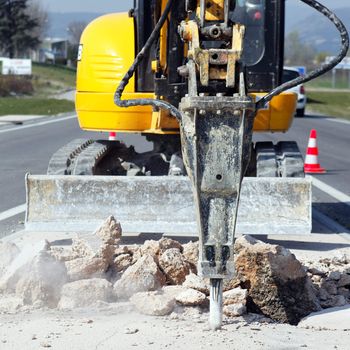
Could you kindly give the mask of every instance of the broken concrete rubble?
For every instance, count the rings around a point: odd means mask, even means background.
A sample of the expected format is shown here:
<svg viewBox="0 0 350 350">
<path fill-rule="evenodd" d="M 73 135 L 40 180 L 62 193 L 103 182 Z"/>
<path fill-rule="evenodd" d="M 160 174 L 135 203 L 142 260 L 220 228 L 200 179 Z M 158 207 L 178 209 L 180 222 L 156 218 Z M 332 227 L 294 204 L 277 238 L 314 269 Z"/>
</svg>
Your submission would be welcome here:
<svg viewBox="0 0 350 350">
<path fill-rule="evenodd" d="M 226 316 L 231 317 L 236 317 L 244 315 L 247 311 L 246 302 L 248 295 L 248 291 L 245 289 L 240 288 L 242 287 L 238 287 L 224 292 L 223 295 L 223 312 Z"/>
<path fill-rule="evenodd" d="M 115 256 L 115 251 L 118 246 L 121 236 L 122 232 L 120 224 L 119 224 L 112 215 L 91 235 L 85 235 L 83 236 L 79 235 L 73 239 L 72 249 L 73 255 L 77 258 L 85 257 L 88 258 L 101 258 L 105 260 L 107 264 L 112 264 Z"/>
<path fill-rule="evenodd" d="M 11 293 L 15 292 L 17 298 L 21 300 L 23 304 L 29 305 L 46 306 L 52 308 L 56 308 L 60 295 L 60 291 L 63 285 L 67 280 L 67 272 L 64 263 L 56 259 L 51 253 L 50 244 L 46 241 L 41 241 L 35 244 L 26 246 L 19 254 L 17 249 L 14 245 L 8 244 L 1 246 L 8 248 L 10 256 L 17 256 L 13 259 L 8 257 L 9 264 L 4 271 L 0 281 L 0 287 L 3 293 Z"/>
<path fill-rule="evenodd" d="M 186 276 L 190 273 L 190 266 L 188 262 L 184 258 L 179 249 L 175 248 L 172 248 L 167 250 L 160 256 L 159 261 L 159 265 L 162 270 L 166 276 L 167 282 L 170 284 L 182 284 L 185 280 Z"/>
<path fill-rule="evenodd" d="M 199 291 L 207 295 L 209 295 L 210 284 L 208 279 L 204 279 L 201 277 L 193 273 L 188 274 L 186 277 L 185 281 L 182 285 L 187 288 L 191 288 Z"/>
<path fill-rule="evenodd" d="M 162 289 L 162 291 L 163 293 L 169 295 L 170 297 L 177 298 L 175 297 L 188 289 L 189 288 L 187 288 L 182 285 L 183 286 L 171 285 L 165 285 Z"/>
<path fill-rule="evenodd" d="M 99 278 L 104 277 L 109 265 L 108 265 L 107 261 L 102 258 L 96 257 L 88 258 L 90 257 L 83 257 L 72 260 L 66 261 L 65 264 L 67 271 L 68 280 L 71 282 L 83 279 L 95 278 Z"/>
<path fill-rule="evenodd" d="M 95 305 L 99 301 L 109 302 L 113 301 L 113 287 L 111 283 L 104 279 L 92 278 L 94 279 L 89 279 L 77 281 L 65 284 L 62 289 L 61 294 L 61 298 L 58 304 L 58 309 L 70 309 L 87 307 Z"/>
<path fill-rule="evenodd" d="M 169 238 L 164 237 L 159 240 L 160 255 L 161 254 L 163 254 L 166 250 L 174 248 L 178 249 L 182 254 L 183 252 L 183 246 L 179 242 Z"/>
<path fill-rule="evenodd" d="M 190 264 L 193 271 L 194 272 L 196 273 L 197 272 L 197 268 L 199 252 L 199 246 L 198 242 L 192 242 L 192 241 L 183 245 L 183 255 L 186 261 Z"/>
<path fill-rule="evenodd" d="M 70 261 L 76 258 L 77 258 L 77 256 L 73 254 L 71 247 L 67 248 L 68 247 L 60 247 L 52 246 L 51 248 L 50 246 L 51 255 L 55 257 L 57 261 L 58 260 L 64 262 Z"/>
<path fill-rule="evenodd" d="M 132 264 L 133 259 L 131 255 L 127 254 L 120 254 L 122 255 L 118 255 L 114 260 L 114 267 L 115 271 L 120 272 L 124 272 L 127 268 L 131 266 Z"/>
<path fill-rule="evenodd" d="M 160 252 L 160 246 L 159 241 L 151 240 L 146 240 L 143 245 L 139 248 L 140 255 L 143 256 L 148 255 L 152 256 L 155 261 L 158 261 L 158 259 Z"/>
<path fill-rule="evenodd" d="M 341 274 L 339 280 L 337 284 L 337 288 L 346 287 L 350 287 L 350 274 Z"/>
<path fill-rule="evenodd" d="M 72 246 L 52 247 L 44 240 L 35 247 L 25 248 L 17 257 L 18 251 L 15 246 L 8 246 L 10 266 L 6 266 L 1 281 L 6 298 L 16 298 L 4 303 L 4 308 L 15 310 L 26 307 L 56 307 L 59 301 L 59 308 L 66 309 L 102 305 L 119 305 L 130 298 L 131 303 L 141 313 L 160 316 L 197 307 L 202 310 L 207 310 L 209 289 L 209 281 L 197 275 L 198 249 L 198 242 L 190 242 L 183 245 L 173 239 L 163 238 L 159 241 L 149 240 L 142 245 L 120 245 L 121 228 L 114 218 L 109 218 L 95 234 L 80 236 L 74 239 Z M 301 317 L 318 308 L 319 304 L 324 308 L 343 305 L 350 302 L 350 270 L 349 259 L 343 255 L 336 259 L 330 259 L 301 263 L 287 250 L 282 247 L 263 243 L 248 236 L 236 240 L 235 248 L 237 272 L 237 277 L 224 281 L 224 314 L 228 317 L 236 317 L 252 311 L 261 313 L 278 321 L 296 324 Z M 62 279 L 58 283 L 45 279 L 37 263 L 46 259 L 54 266 L 63 267 Z M 24 277 L 25 266 L 30 266 L 34 273 Z M 4 246 L 0 244 L 0 254 Z"/>
<path fill-rule="evenodd" d="M 224 305 L 223 310 L 224 315 L 228 316 L 229 317 L 236 317 L 244 315 L 247 311 L 246 305 L 242 303 L 238 303 L 240 304 L 234 304 Z"/>
<path fill-rule="evenodd" d="M 257 310 L 276 321 L 293 324 L 297 324 L 302 318 L 314 311 L 320 310 L 320 306 L 311 282 L 300 262 L 286 249 L 280 246 L 267 244 L 256 240 L 251 237 L 241 237 L 237 239 L 236 251 L 237 249 L 236 264 L 237 276 L 241 283 L 248 291 L 249 296 L 247 306 L 252 310 Z"/>
<path fill-rule="evenodd" d="M 137 262 L 141 257 L 141 255 L 140 246 L 136 245 L 131 245 L 133 246 L 118 246 L 115 250 L 114 254 L 116 258 L 120 255 L 122 255 L 126 254 L 131 256 L 132 258 L 131 265 Z"/>
<path fill-rule="evenodd" d="M 99 237 L 90 235 L 91 236 L 85 235 L 83 236 L 78 236 L 73 239 L 72 249 L 73 255 L 74 253 L 74 258 L 82 258 L 80 257 L 89 258 L 101 258 L 105 260 L 107 264 L 113 263 L 116 245 L 110 245 L 102 241 Z"/>
<path fill-rule="evenodd" d="M 228 291 L 225 291 L 223 294 L 223 303 L 224 305 L 241 304 L 245 305 L 246 304 L 246 300 L 248 295 L 248 291 L 239 287 Z"/>
<path fill-rule="evenodd" d="M 120 240 L 122 236 L 122 229 L 120 224 L 113 216 L 109 216 L 101 226 L 92 234 L 98 237 L 105 243 L 111 245 L 118 245 Z"/>
<path fill-rule="evenodd" d="M 42 252 L 47 252 L 50 248 L 48 241 L 40 241 L 34 244 L 28 245 L 22 249 L 22 250 L 11 262 L 7 267 L 1 277 L 0 282 L 0 291 L 15 292 L 16 285 L 21 276 L 25 273 L 26 269 L 30 264 L 34 258 Z"/>
<path fill-rule="evenodd" d="M 151 255 L 144 255 L 133 265 L 126 269 L 122 276 L 114 285 L 114 291 L 118 299 L 126 299 L 136 293 L 140 292 L 157 290 L 158 289 L 165 284 L 166 279 L 164 275 L 159 268 Z"/>
<path fill-rule="evenodd" d="M 180 304 L 186 306 L 199 306 L 204 305 L 207 301 L 206 295 L 205 294 L 193 289 L 187 289 L 175 297 L 176 301 Z"/>
<path fill-rule="evenodd" d="M 170 295 L 171 294 L 164 293 L 157 291 L 152 292 L 143 292 L 134 294 L 130 299 L 131 303 L 135 306 L 138 311 L 143 314 L 155 316 L 164 316 L 169 314 L 173 311 L 176 304 L 175 298 Z"/>
<path fill-rule="evenodd" d="M 60 298 L 61 287 L 67 282 L 67 272 L 64 263 L 57 260 L 51 255 L 49 251 L 41 251 L 25 268 L 20 277 L 16 285 L 16 295 L 24 300 L 24 304 L 32 305 L 38 303 L 51 308 L 55 308 Z"/>
<path fill-rule="evenodd" d="M 339 254 L 339 257 L 327 258 L 323 258 L 313 262 L 307 261 L 303 263 L 307 266 L 307 270 L 317 292 L 317 296 L 320 301 L 322 308 L 332 308 L 350 303 L 350 260 L 346 254 Z"/>
</svg>

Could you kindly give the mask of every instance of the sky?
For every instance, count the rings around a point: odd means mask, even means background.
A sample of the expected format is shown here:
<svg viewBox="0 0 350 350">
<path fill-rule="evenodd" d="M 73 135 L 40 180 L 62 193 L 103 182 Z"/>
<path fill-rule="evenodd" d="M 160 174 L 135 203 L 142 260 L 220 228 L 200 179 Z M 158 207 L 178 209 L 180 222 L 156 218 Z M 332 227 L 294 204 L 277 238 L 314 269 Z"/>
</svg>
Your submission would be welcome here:
<svg viewBox="0 0 350 350">
<path fill-rule="evenodd" d="M 37 0 L 41 2 L 46 10 L 52 12 L 85 12 L 102 13 L 106 13 L 116 11 L 126 11 L 132 7 L 133 1 L 131 0 L 74 0 Z"/>
<path fill-rule="evenodd" d="M 121 11 L 128 10 L 131 6 L 133 2 L 132 0 L 98 0 L 100 1 L 92 0 L 39 0 L 44 6 L 44 8 L 51 12 L 85 12 L 104 13 L 116 11 Z M 350 3 L 349 0 L 318 0 L 323 4 L 330 7 L 332 9 L 342 7 L 348 7 Z M 294 5 L 302 2 L 299 0 L 287 0 L 287 4 Z"/>
</svg>

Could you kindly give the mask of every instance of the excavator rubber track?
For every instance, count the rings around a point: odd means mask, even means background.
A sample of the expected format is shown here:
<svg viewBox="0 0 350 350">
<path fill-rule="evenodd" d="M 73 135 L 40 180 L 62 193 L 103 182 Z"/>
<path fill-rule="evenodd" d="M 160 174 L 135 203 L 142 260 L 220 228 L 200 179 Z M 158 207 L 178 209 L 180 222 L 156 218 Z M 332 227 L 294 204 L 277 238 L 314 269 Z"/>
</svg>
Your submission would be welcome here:
<svg viewBox="0 0 350 350">
<path fill-rule="evenodd" d="M 50 161 L 47 172 L 48 175 L 112 175 L 112 172 L 110 164 L 104 164 L 103 170 L 99 168 L 101 161 L 107 158 L 107 162 L 113 158 L 117 159 L 119 155 L 123 157 L 127 154 L 133 153 L 122 143 L 117 141 L 82 139 L 76 139 L 66 145 L 55 152 Z"/>
<path fill-rule="evenodd" d="M 304 163 L 302 155 L 296 142 L 292 141 L 281 141 L 275 145 L 271 142 L 257 142 L 255 146 L 256 160 L 256 177 L 293 177 L 302 178 L 305 176 L 304 171 Z"/>
<path fill-rule="evenodd" d="M 74 164 L 80 153 L 84 151 L 89 146 L 95 142 L 91 139 L 75 139 L 54 153 L 50 160 L 48 167 L 47 174 L 50 175 L 73 175 Z"/>
<path fill-rule="evenodd" d="M 47 175 L 30 175 L 26 176 L 27 205 L 26 230 L 44 231 L 54 227 L 59 231 L 92 231 L 107 216 L 113 214 L 120 220 L 124 233 L 142 232 L 179 234 L 193 236 L 198 235 L 192 191 L 188 176 L 165 176 L 169 170 L 165 169 L 163 176 L 124 176 L 137 173 L 123 168 L 123 161 L 133 164 L 143 157 L 147 160 L 160 153 L 147 151 L 143 156 L 121 142 L 103 140 L 97 141 L 77 139 L 58 150 L 51 159 Z M 302 159 L 301 155 L 294 142 L 281 142 L 274 146 L 271 142 L 257 142 L 252 149 L 256 162 L 252 161 L 252 168 L 256 168 L 256 177 L 246 177 L 243 182 L 237 228 L 239 233 L 252 234 L 308 234 L 311 230 L 311 180 L 304 177 Z M 111 176 L 95 176 L 108 174 Z"/>
<path fill-rule="evenodd" d="M 75 175 L 96 175 L 96 168 L 101 159 L 107 155 L 113 148 L 111 143 L 107 141 L 96 141 L 92 143 L 79 154 L 74 164 L 74 168 L 73 173 Z"/>
</svg>

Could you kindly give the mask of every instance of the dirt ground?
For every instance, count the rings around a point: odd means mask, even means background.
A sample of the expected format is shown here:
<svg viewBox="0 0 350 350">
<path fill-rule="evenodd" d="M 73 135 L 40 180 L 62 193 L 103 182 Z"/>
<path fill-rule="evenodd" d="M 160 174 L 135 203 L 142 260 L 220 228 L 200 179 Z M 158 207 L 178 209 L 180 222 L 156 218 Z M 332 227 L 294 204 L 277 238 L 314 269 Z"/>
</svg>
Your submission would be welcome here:
<svg viewBox="0 0 350 350">
<path fill-rule="evenodd" d="M 72 312 L 42 311 L 34 311 L 11 315 L 0 315 L 0 349 L 39 349 L 43 348 L 62 349 L 175 349 L 183 350 L 210 349 L 258 349 L 281 350 L 304 349 L 327 350 L 331 349 L 348 350 L 350 346 L 350 331 L 308 329 L 282 324 L 266 323 L 253 314 L 225 321 L 221 331 L 210 331 L 207 323 L 208 315 L 192 309 L 185 314 L 176 315 L 172 314 L 168 317 L 154 317 L 141 315 L 125 310 L 120 310 L 120 306 L 91 311 L 81 310 Z"/>
</svg>

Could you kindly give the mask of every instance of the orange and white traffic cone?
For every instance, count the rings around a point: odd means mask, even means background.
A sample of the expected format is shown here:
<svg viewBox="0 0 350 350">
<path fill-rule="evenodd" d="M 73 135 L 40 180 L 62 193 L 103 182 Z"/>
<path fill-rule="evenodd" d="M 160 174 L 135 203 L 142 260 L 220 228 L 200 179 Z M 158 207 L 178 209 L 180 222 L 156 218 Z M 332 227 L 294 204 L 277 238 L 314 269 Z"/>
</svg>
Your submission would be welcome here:
<svg viewBox="0 0 350 350">
<path fill-rule="evenodd" d="M 117 140 L 116 136 L 116 132 L 110 132 L 109 135 L 109 141 L 116 141 Z"/>
<path fill-rule="evenodd" d="M 317 134 L 316 130 L 312 129 L 310 133 L 310 136 L 308 144 L 304 166 L 304 169 L 305 173 L 312 173 L 321 174 L 326 172 L 326 170 L 319 165 L 318 160 L 318 155 L 317 138 Z"/>
</svg>

